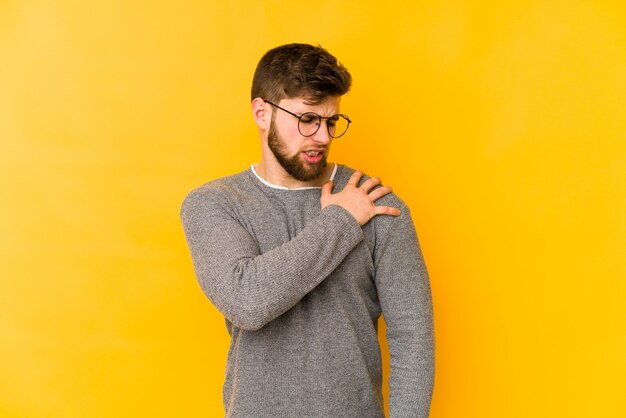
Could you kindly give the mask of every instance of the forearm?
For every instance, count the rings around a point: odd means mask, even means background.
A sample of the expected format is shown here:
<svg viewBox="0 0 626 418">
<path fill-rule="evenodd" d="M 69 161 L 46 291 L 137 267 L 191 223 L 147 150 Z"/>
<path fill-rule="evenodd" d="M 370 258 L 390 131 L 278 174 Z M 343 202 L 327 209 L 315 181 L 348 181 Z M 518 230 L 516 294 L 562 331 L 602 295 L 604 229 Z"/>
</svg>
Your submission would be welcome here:
<svg viewBox="0 0 626 418">
<path fill-rule="evenodd" d="M 428 330 L 418 335 L 409 336 L 392 336 L 393 334 L 388 333 L 390 357 L 389 404 L 390 418 L 413 417 L 428 418 L 434 386 L 435 361 L 434 352 L 434 335 L 432 331 L 432 326 L 424 326 Z M 398 341 L 392 342 L 393 338 Z"/>
</svg>

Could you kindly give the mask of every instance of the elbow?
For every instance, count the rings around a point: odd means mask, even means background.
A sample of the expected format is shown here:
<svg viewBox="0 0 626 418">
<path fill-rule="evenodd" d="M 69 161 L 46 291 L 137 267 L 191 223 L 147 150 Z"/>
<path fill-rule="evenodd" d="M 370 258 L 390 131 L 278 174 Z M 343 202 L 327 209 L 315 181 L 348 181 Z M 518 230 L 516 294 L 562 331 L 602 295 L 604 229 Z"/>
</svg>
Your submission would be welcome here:
<svg viewBox="0 0 626 418">
<path fill-rule="evenodd" d="M 278 315 L 271 293 L 267 292 L 265 288 L 259 285 L 263 280 L 251 265 L 251 260 L 247 259 L 235 264 L 231 269 L 226 270 L 221 269 L 224 273 L 218 274 L 206 267 L 201 270 L 204 274 L 197 275 L 200 286 L 204 293 L 213 304 L 224 316 L 230 322 L 238 328 L 249 331 L 256 331 L 262 328 Z"/>
<path fill-rule="evenodd" d="M 263 328 L 267 323 L 267 322 L 257 318 L 247 318 L 240 317 L 236 318 L 232 318 L 231 322 L 236 326 L 241 329 L 247 331 L 257 331 Z"/>
<path fill-rule="evenodd" d="M 271 314 L 268 306 L 259 302 L 259 298 L 248 295 L 242 292 L 237 292 L 233 295 L 228 296 L 221 292 L 215 292 L 201 282 L 201 286 L 204 293 L 211 302 L 222 314 L 225 318 L 235 326 L 243 330 L 250 331 L 258 331 L 270 322 L 274 318 Z"/>
<path fill-rule="evenodd" d="M 257 331 L 261 329 L 273 319 L 267 312 L 267 310 L 260 306 L 256 306 L 244 303 L 239 306 L 236 306 L 227 312 L 223 312 L 225 317 L 238 328 L 248 331 Z"/>
</svg>

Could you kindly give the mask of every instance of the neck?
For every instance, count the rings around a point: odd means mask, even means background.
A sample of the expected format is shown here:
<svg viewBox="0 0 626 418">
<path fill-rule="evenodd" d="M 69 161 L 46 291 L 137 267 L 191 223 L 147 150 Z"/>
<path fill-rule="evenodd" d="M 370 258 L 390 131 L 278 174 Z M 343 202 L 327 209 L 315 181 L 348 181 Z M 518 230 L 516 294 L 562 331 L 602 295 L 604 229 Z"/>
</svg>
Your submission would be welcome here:
<svg viewBox="0 0 626 418">
<path fill-rule="evenodd" d="M 267 182 L 274 185 L 284 187 L 291 189 L 306 187 L 320 187 L 330 180 L 333 171 L 336 163 L 328 162 L 321 175 L 314 179 L 307 181 L 301 181 L 294 178 L 282 168 L 278 163 L 278 167 L 272 167 L 262 158 L 260 163 L 255 166 L 256 173 Z"/>
</svg>

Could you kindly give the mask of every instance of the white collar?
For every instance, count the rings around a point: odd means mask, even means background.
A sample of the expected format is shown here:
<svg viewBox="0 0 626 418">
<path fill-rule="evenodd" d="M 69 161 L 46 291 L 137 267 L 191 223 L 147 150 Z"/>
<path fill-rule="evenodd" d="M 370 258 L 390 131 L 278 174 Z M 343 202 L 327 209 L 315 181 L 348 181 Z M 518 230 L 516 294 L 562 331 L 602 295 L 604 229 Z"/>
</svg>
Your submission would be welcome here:
<svg viewBox="0 0 626 418">
<path fill-rule="evenodd" d="M 322 188 L 318 186 L 311 186 L 292 188 L 291 189 L 284 186 L 275 185 L 266 181 L 256 172 L 255 168 L 255 164 L 251 164 L 251 171 L 262 183 L 271 188 L 283 190 L 299 190 L 318 189 Z M 334 180 L 335 175 L 337 171 L 338 165 L 334 162 L 334 167 L 331 175 L 330 180 Z"/>
</svg>

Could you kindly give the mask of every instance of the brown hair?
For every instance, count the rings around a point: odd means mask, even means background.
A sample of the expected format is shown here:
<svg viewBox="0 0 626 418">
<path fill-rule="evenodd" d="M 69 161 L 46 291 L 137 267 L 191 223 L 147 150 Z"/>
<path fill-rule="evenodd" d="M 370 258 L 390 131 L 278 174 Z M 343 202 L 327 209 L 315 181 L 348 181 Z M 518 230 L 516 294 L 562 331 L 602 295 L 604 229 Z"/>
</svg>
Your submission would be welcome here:
<svg viewBox="0 0 626 418">
<path fill-rule="evenodd" d="M 277 47 L 270 50 L 262 57 L 258 64 L 254 75 L 251 92 L 252 100 L 258 97 L 277 103 L 284 98 L 291 98 L 303 95 L 306 101 L 312 104 L 320 103 L 330 96 L 341 96 L 347 93 L 351 85 L 351 76 L 347 69 L 332 55 L 320 46 L 293 43 Z"/>
</svg>

